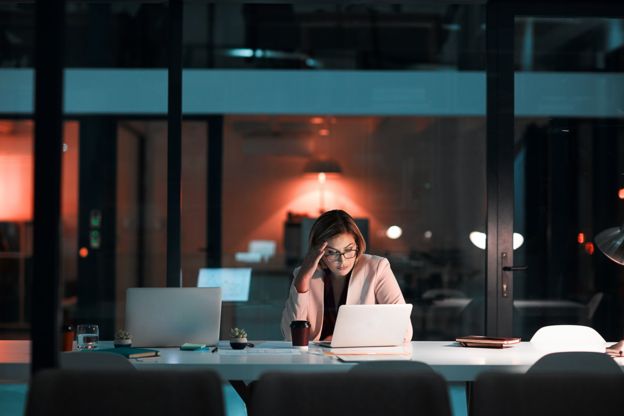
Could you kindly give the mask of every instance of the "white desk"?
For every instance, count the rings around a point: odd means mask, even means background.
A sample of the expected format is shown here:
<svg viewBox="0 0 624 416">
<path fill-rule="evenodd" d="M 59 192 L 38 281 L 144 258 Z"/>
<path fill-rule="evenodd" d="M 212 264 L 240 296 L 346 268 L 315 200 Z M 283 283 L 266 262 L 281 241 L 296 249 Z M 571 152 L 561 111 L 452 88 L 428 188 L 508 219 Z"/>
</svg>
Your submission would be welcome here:
<svg viewBox="0 0 624 416">
<path fill-rule="evenodd" d="M 217 371 L 224 380 L 256 380 L 263 372 L 274 371 L 297 371 L 301 372 L 346 371 L 355 364 L 342 362 L 335 358 L 320 354 L 317 348 L 312 348 L 310 352 L 292 355 L 280 354 L 259 354 L 255 352 L 266 348 L 289 349 L 289 342 L 256 342 L 256 348 L 239 355 L 230 355 L 226 352 L 194 351 L 181 351 L 176 348 L 162 348 L 160 357 L 131 360 L 136 367 L 141 370 L 160 369 L 209 369 Z M 538 350 L 531 344 L 526 342 L 504 349 L 464 348 L 451 341 L 412 341 L 412 359 L 425 362 L 449 381 L 454 382 L 473 381 L 479 373 L 487 371 L 524 372 L 539 358 L 548 352 Z M 0 341 L 0 380 L 28 380 L 30 341 Z M 221 349 L 229 348 L 227 342 L 221 342 Z M 618 358 L 618 363 L 624 367 L 624 358 Z"/>
<path fill-rule="evenodd" d="M 181 351 L 177 349 L 161 349 L 161 356 L 133 362 L 136 367 L 142 369 L 187 368 L 209 368 L 215 370 L 225 379 L 235 379 L 254 380 L 267 371 L 301 371 L 305 372 L 334 371 L 346 371 L 355 364 L 342 362 L 336 358 L 322 354 L 318 348 L 311 348 L 310 352 L 294 355 L 259 355 L 250 350 L 247 354 L 232 356 L 218 353 Z M 412 341 L 412 360 L 425 362 L 449 381 L 473 381 L 480 372 L 489 371 L 524 372 L 546 352 L 537 350 L 528 342 L 521 343 L 513 347 L 502 349 L 468 348 L 458 346 L 454 341 Z M 255 348 L 275 347 L 288 348 L 289 342 L 272 342 L 266 343 L 258 342 Z"/>
</svg>

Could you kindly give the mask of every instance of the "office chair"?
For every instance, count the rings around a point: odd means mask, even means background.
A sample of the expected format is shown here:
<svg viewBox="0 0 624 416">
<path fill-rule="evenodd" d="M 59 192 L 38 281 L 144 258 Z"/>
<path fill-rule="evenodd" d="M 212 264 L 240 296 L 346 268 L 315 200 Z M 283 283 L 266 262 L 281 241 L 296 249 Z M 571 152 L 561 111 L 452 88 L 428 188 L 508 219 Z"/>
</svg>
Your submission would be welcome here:
<svg viewBox="0 0 624 416">
<path fill-rule="evenodd" d="M 561 375 L 562 373 L 607 374 L 624 375 L 624 373 L 614 359 L 605 353 L 578 351 L 562 352 L 548 354 L 542 357 L 531 366 L 527 372 L 531 374 L 557 373 Z"/>
<path fill-rule="evenodd" d="M 320 416 L 380 415 L 405 416 L 419 414 L 434 416 L 451 416 L 446 381 L 439 375 L 432 372 L 397 372 L 391 373 L 383 372 L 373 373 L 357 372 L 345 373 L 316 373 L 312 374 L 290 373 L 270 373 L 263 375 L 257 383 L 252 395 L 251 412 L 253 416 Z"/>
<path fill-rule="evenodd" d="M 485 373 L 477 377 L 474 387 L 473 412 L 474 416 L 560 416 L 581 415 L 606 416 L 620 413 L 624 407 L 624 397 L 621 393 L 624 388 L 624 377 L 620 374 L 576 374 L 570 373 L 562 377 L 560 373 L 525 374 Z"/>
<path fill-rule="evenodd" d="M 602 336 L 596 331 L 590 327 L 578 325 L 552 325 L 540 328 L 531 338 L 530 343 L 538 350 L 553 352 L 572 351 L 582 351 L 605 352 L 606 342 Z"/>
<path fill-rule="evenodd" d="M 151 370 L 147 371 L 83 370 L 45 370 L 36 374 L 31 381 L 25 416 L 111 416 L 138 416 L 142 415 L 157 416 L 175 415 L 196 416 L 220 416 L 224 415 L 221 381 L 216 373 L 209 371 L 165 371 Z"/>
</svg>

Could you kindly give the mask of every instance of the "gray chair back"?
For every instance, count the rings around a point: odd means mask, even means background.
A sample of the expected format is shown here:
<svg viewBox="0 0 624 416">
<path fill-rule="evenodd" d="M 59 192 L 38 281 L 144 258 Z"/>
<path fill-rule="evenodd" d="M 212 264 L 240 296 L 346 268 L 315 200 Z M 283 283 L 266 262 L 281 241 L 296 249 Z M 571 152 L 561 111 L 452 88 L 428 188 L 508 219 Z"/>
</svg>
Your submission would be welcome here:
<svg viewBox="0 0 624 416">
<path fill-rule="evenodd" d="M 542 357 L 532 365 L 528 372 L 533 374 L 546 373 L 571 373 L 616 374 L 624 375 L 620 367 L 614 360 L 614 359 L 605 353 L 589 352 L 561 352 L 548 354 Z"/>
<path fill-rule="evenodd" d="M 251 412 L 252 416 L 351 416 L 373 415 L 411 416 L 418 414 L 433 416 L 451 416 L 446 381 L 437 373 L 412 371 L 391 373 L 386 372 L 374 373 L 361 372 L 304 374 L 296 373 L 271 373 L 263 375 L 257 383 L 252 393 Z"/>
<path fill-rule="evenodd" d="M 560 373 L 517 374 L 497 373 L 486 373 L 478 376 L 475 383 L 471 414 L 475 416 L 565 416 L 576 415 L 609 416 L 621 413 L 624 408 L 624 375 L 616 374 L 577 374 L 570 373 L 562 377 Z"/>
<path fill-rule="evenodd" d="M 392 361 L 371 361 L 358 363 L 350 369 L 350 373 L 391 372 L 395 373 L 398 372 L 424 372 L 429 373 L 434 371 L 428 364 L 418 361 L 394 360 Z"/>
<path fill-rule="evenodd" d="M 25 416 L 125 416 L 164 416 L 173 415 L 196 416 L 220 416 L 224 415 L 221 379 L 216 373 L 208 371 L 170 371 L 148 370 L 144 371 L 84 370 L 45 370 L 36 374 L 31 381 Z"/>
</svg>

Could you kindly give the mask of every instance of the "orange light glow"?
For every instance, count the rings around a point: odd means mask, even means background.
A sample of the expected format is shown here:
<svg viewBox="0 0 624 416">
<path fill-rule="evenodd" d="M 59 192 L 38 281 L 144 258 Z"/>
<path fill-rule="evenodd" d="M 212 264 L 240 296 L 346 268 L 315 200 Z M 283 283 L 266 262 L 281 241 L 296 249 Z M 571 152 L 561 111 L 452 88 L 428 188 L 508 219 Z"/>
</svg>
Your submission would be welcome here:
<svg viewBox="0 0 624 416">
<path fill-rule="evenodd" d="M 84 247 L 81 247 L 79 250 L 79 256 L 82 258 L 86 258 L 88 256 L 89 252 L 88 248 Z"/>
<path fill-rule="evenodd" d="M 585 250 L 589 255 L 593 255 L 595 249 L 594 248 L 594 244 L 591 242 L 587 242 L 589 243 L 585 243 L 584 248 Z"/>
<path fill-rule="evenodd" d="M 624 188 L 620 188 L 618 192 L 618 195 L 619 199 L 624 199 Z"/>
<path fill-rule="evenodd" d="M 577 241 L 579 244 L 583 244 L 585 241 L 585 237 L 583 232 L 579 232 L 577 236 Z"/>
<path fill-rule="evenodd" d="M 31 154 L 14 154 L 0 153 L 0 221 L 30 221 L 33 216 L 33 163 Z"/>
<path fill-rule="evenodd" d="M 321 117 L 313 117 L 310 119 L 310 123 L 316 125 L 322 124 L 324 121 L 325 120 Z"/>
<path fill-rule="evenodd" d="M 319 133 L 320 136 L 328 136 L 330 132 L 329 129 L 322 128 L 324 129 L 320 129 L 318 133 Z"/>
<path fill-rule="evenodd" d="M 318 175 L 318 180 L 320 184 L 324 184 L 326 181 L 326 174 L 324 172 L 320 172 Z"/>
</svg>

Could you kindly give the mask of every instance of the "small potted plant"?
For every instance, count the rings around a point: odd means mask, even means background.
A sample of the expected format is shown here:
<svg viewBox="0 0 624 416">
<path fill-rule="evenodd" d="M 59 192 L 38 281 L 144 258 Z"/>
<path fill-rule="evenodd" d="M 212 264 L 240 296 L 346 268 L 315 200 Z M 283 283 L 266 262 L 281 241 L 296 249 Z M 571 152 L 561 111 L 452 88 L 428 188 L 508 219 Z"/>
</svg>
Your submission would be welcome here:
<svg viewBox="0 0 624 416">
<path fill-rule="evenodd" d="M 248 344 L 247 338 L 247 334 L 245 330 L 241 328 L 232 328 L 230 331 L 230 344 L 233 349 L 244 349 Z"/>
<path fill-rule="evenodd" d="M 131 336 L 129 332 L 122 329 L 119 329 L 115 334 L 114 342 L 114 346 L 117 347 L 131 347 L 132 343 L 132 341 Z"/>
</svg>

